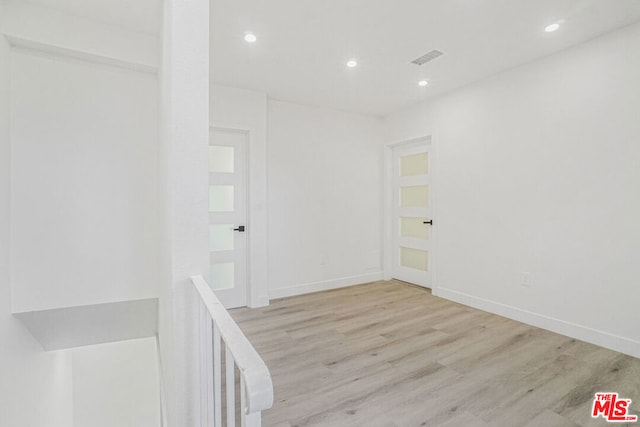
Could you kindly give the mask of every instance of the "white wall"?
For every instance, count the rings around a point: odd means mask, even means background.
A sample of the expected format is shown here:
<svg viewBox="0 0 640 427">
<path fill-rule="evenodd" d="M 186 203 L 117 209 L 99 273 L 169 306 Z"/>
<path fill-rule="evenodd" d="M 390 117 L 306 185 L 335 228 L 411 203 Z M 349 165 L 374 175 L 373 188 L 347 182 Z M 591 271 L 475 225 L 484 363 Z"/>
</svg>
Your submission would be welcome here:
<svg viewBox="0 0 640 427">
<path fill-rule="evenodd" d="M 73 349 L 73 386 L 74 408 L 73 427 L 112 427 L 116 426 L 147 427 L 160 427 L 160 399 L 158 369 L 155 338 L 146 338 L 84 347 Z"/>
<path fill-rule="evenodd" d="M 157 160 L 158 123 L 158 84 L 155 72 L 159 57 L 159 38 L 93 22 L 50 9 L 10 0 L 2 17 L 3 32 L 13 44 L 10 57 L 11 68 L 12 214 L 12 302 L 14 312 L 157 297 L 159 211 Z"/>
<path fill-rule="evenodd" d="M 12 128 L 12 274 L 14 311 L 20 311 L 156 297 L 158 276 L 158 199 L 157 172 L 158 98 L 157 77 L 153 74 L 41 53 L 33 50 L 14 48 L 12 52 Z"/>
<path fill-rule="evenodd" d="M 394 114 L 386 120 L 386 142 L 395 142 L 431 134 L 438 153 L 437 176 L 438 193 L 435 222 L 438 232 L 436 283 L 437 294 L 640 356 L 640 335 L 637 303 L 640 299 L 637 264 L 640 247 L 640 202 L 640 119 L 640 92 L 637 79 L 640 74 L 640 26 L 636 25 L 533 63 L 506 72 L 414 108 Z M 520 286 L 521 272 L 532 272 L 532 287 Z"/>
<path fill-rule="evenodd" d="M 381 277 L 381 190 L 381 127 L 378 119 L 362 115 L 309 107 L 278 101 L 268 101 L 268 151 L 269 291 L 272 298 L 376 280 Z"/>
<path fill-rule="evenodd" d="M 248 182 L 249 200 L 248 236 L 250 244 L 249 255 L 249 281 L 250 285 L 249 306 L 254 307 L 267 305 L 269 301 L 268 290 L 267 235 L 267 97 L 265 93 L 221 86 L 211 85 L 211 105 L 210 116 L 212 125 L 249 130 L 249 178 Z"/>
<path fill-rule="evenodd" d="M 43 353 L 42 348 L 31 336 L 20 322 L 11 316 L 11 293 L 9 268 L 10 214 L 10 178 L 9 91 L 9 78 L 10 48 L 4 37 L 0 35 L 0 344 L 0 424 L 8 426 L 40 426 L 67 427 L 73 424 L 71 361 L 70 352 Z M 0 3 L 0 17 L 4 13 L 2 1 Z"/>
</svg>

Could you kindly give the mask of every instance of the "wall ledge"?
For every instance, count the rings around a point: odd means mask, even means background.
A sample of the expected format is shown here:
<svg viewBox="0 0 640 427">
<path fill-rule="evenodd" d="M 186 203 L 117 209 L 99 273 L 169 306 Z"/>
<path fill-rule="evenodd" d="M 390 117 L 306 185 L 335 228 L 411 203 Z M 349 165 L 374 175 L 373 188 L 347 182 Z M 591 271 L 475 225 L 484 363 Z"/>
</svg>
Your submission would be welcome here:
<svg viewBox="0 0 640 427">
<path fill-rule="evenodd" d="M 28 330 L 46 351 L 65 349 L 97 344 L 156 336 L 158 329 L 157 323 L 158 313 L 158 298 L 151 298 L 98 304 L 13 313 L 14 316 L 23 322 Z"/>
<path fill-rule="evenodd" d="M 140 62 L 129 61 L 73 49 L 58 46 L 53 44 L 49 44 L 23 38 L 7 35 L 5 36 L 11 47 L 35 52 L 56 57 L 65 57 L 88 62 L 116 67 L 144 73 L 157 74 L 159 67 Z"/>
</svg>

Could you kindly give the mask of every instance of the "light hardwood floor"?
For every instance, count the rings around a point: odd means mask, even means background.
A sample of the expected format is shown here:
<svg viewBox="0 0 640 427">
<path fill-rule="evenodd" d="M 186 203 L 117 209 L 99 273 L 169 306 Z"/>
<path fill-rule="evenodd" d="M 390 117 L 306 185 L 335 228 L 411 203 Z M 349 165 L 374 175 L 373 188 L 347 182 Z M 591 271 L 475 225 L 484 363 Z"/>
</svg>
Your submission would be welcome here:
<svg viewBox="0 0 640 427">
<path fill-rule="evenodd" d="M 282 427 L 307 426 L 367 426 L 438 426 L 455 427 L 494 426 L 517 427 L 608 426 L 602 418 L 592 420 L 590 413 L 594 392 L 615 390 L 621 397 L 633 399 L 632 414 L 640 414 L 640 359 L 635 358 L 435 297 L 427 290 L 396 281 L 380 282 L 277 300 L 264 309 L 232 309 L 231 314 L 264 359 L 273 377 L 275 397 L 273 408 L 263 414 L 263 425 Z"/>
</svg>

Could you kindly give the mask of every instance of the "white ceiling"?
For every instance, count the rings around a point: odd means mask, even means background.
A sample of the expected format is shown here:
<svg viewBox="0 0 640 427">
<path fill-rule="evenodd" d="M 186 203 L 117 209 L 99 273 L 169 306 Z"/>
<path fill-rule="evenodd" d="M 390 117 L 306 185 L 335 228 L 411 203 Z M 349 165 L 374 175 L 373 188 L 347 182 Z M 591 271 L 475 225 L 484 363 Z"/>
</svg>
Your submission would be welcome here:
<svg viewBox="0 0 640 427">
<path fill-rule="evenodd" d="M 640 0 L 260 0 L 212 0 L 211 48 L 212 52 L 212 81 L 221 84 L 264 91 L 273 98 L 307 104 L 377 115 L 385 115 L 412 104 L 510 68 L 556 52 L 618 28 L 640 21 Z M 28 0 L 34 3 L 130 30 L 158 35 L 161 22 L 161 0 Z M 434 48 L 443 51 L 445 55 L 420 67 L 409 62 Z M 543 27 L 560 19 L 566 21 L 556 33 L 544 33 Z M 242 38 L 248 30 L 255 33 L 259 40 L 250 46 Z M 353 57 L 361 63 L 356 69 L 347 69 L 344 62 Z M 422 78 L 428 79 L 430 85 L 421 89 L 416 84 Z"/>
<path fill-rule="evenodd" d="M 265 91 L 273 98 L 376 115 L 385 115 L 419 101 L 566 48 L 640 19 L 640 1 L 635 0 L 270 0 L 212 0 L 212 81 L 222 84 Z M 443 51 L 445 55 L 420 67 L 409 62 L 434 48 Z M 544 33 L 544 26 L 562 18 L 566 23 L 556 33 Z M 251 46 L 242 39 L 246 31 L 254 31 L 259 40 Z M 346 69 L 345 62 L 351 57 L 357 57 L 361 65 L 354 69 Z M 422 78 L 429 79 L 429 86 L 421 89 L 416 83 Z"/>
</svg>

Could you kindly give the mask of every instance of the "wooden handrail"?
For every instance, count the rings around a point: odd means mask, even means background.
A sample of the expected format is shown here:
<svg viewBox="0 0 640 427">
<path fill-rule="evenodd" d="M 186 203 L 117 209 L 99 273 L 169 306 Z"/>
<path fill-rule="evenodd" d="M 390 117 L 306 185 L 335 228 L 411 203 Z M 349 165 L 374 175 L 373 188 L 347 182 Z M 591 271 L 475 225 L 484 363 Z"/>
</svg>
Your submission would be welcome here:
<svg viewBox="0 0 640 427">
<path fill-rule="evenodd" d="M 271 377 L 267 366 L 211 289 L 202 276 L 192 276 L 191 280 L 199 294 L 214 323 L 217 327 L 223 340 L 232 355 L 245 383 L 246 413 L 253 414 L 270 408 L 273 404 L 273 386 Z"/>
</svg>

